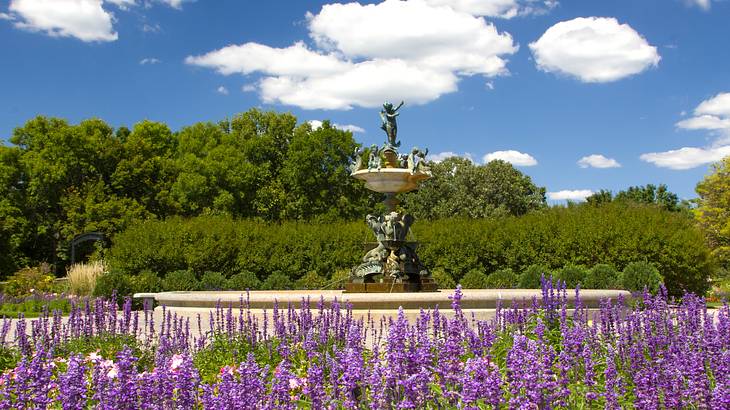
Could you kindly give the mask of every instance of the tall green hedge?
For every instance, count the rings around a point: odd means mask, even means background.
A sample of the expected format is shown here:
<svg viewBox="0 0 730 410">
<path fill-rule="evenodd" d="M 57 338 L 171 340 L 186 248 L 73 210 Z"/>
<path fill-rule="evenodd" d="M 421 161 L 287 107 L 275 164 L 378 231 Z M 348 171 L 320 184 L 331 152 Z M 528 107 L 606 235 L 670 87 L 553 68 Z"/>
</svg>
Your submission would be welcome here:
<svg viewBox="0 0 730 410">
<path fill-rule="evenodd" d="M 685 215 L 666 211 L 653 207 L 611 203 L 603 206 L 555 207 L 523 216 L 492 219 L 462 219 L 416 222 L 412 229 L 414 238 L 422 243 L 418 251 L 423 263 L 432 268 L 441 268 L 458 282 L 471 269 L 488 273 L 507 268 L 519 273 L 536 262 L 554 271 L 568 264 L 590 266 L 606 263 L 621 271 L 632 262 L 647 261 L 658 268 L 671 294 L 680 295 L 686 290 L 702 294 L 707 290 L 707 278 L 714 267 L 701 233 Z M 166 221 L 150 221 L 139 224 L 116 236 L 110 254 L 111 267 L 133 275 L 147 269 L 157 272 L 166 272 L 189 269 L 201 277 L 205 271 L 221 272 L 227 277 L 242 271 L 252 271 L 262 282 L 273 272 L 282 272 L 294 282 L 311 270 L 330 280 L 333 271 L 355 267 L 364 253 L 363 242 L 374 240 L 363 222 L 306 223 L 286 222 L 279 224 L 208 216 L 189 219 L 174 218 Z"/>
</svg>

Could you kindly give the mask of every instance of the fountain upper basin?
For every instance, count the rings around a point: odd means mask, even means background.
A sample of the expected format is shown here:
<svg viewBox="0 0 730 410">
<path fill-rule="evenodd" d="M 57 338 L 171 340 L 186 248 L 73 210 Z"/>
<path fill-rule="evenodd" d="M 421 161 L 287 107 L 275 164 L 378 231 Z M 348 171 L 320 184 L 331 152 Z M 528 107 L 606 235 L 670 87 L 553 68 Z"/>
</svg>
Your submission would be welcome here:
<svg viewBox="0 0 730 410">
<path fill-rule="evenodd" d="M 410 170 L 403 168 L 381 168 L 380 170 L 372 169 L 371 170 L 365 169 L 355 172 L 351 175 L 358 179 L 365 181 L 366 188 L 381 193 L 402 193 L 411 191 L 417 188 L 418 182 L 431 178 L 430 172 L 417 171 L 412 174 Z"/>
</svg>

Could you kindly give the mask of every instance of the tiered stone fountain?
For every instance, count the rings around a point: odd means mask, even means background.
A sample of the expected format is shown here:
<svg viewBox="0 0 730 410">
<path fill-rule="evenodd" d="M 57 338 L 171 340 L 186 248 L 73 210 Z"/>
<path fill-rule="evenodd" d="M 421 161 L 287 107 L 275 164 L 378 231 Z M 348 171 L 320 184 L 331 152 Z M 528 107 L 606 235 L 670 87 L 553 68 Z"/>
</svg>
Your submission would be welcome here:
<svg viewBox="0 0 730 410">
<path fill-rule="evenodd" d="M 396 195 L 417 189 L 418 182 L 431 178 L 431 173 L 425 163 L 427 152 L 415 147 L 407 154 L 399 154 L 400 143 L 397 139 L 397 115 L 404 102 L 396 107 L 386 101 L 381 112 L 382 128 L 387 136 L 387 140 L 381 148 L 374 144 L 369 150 L 359 150 L 355 153 L 351 171 L 352 177 L 365 181 L 366 188 L 385 195 L 384 203 L 388 211 L 383 215 L 367 215 L 366 222 L 373 232 L 377 242 L 368 244 L 369 248 L 360 265 L 353 269 L 349 282 L 345 287 L 347 292 L 398 292 L 437 291 L 437 285 L 431 277 L 429 270 L 420 261 L 416 252 L 418 243 L 409 239 L 410 228 L 414 221 L 413 215 L 397 211 L 399 202 Z"/>
</svg>

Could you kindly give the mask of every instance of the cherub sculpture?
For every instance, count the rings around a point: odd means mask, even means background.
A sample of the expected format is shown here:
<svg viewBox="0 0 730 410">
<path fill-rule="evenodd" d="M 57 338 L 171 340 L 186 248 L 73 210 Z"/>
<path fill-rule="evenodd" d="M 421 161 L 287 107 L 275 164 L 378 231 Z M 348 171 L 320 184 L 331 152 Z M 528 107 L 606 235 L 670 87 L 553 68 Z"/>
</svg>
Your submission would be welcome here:
<svg viewBox="0 0 730 410">
<path fill-rule="evenodd" d="M 377 145 L 373 144 L 370 149 L 368 164 L 368 170 L 374 169 L 381 170 L 381 163 L 380 150 Z"/>
<path fill-rule="evenodd" d="M 351 162 L 349 166 L 351 173 L 354 173 L 364 168 L 363 161 L 363 154 L 367 151 L 363 148 L 356 148 L 353 154 Z"/>
</svg>

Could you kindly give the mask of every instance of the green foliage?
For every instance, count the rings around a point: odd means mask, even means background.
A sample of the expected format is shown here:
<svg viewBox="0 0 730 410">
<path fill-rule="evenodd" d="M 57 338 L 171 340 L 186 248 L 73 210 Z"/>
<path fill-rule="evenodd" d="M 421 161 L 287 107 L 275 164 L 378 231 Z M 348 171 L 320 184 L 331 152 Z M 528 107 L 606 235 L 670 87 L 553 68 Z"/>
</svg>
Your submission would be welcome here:
<svg viewBox="0 0 730 410">
<path fill-rule="evenodd" d="M 438 267 L 431 271 L 432 276 L 438 285 L 440 289 L 455 289 L 457 284 L 453 277 L 442 268 Z"/>
<path fill-rule="evenodd" d="M 117 303 L 122 303 L 125 296 L 131 296 L 135 291 L 133 280 L 131 277 L 119 271 L 112 270 L 112 271 L 104 273 L 97 278 L 96 284 L 93 292 L 93 296 L 111 299 L 115 291 L 117 296 Z"/>
<path fill-rule="evenodd" d="M 591 268 L 586 275 L 583 287 L 587 289 L 620 289 L 622 285 L 620 282 L 620 276 L 617 270 L 613 266 L 606 264 L 598 264 Z"/>
<path fill-rule="evenodd" d="M 104 359 L 114 360 L 117 356 L 126 346 L 131 350 L 134 357 L 138 358 L 136 363 L 137 369 L 142 370 L 151 371 L 154 367 L 154 351 L 140 343 L 133 335 L 113 334 L 106 334 L 89 337 L 71 338 L 67 341 L 59 344 L 55 346 L 53 351 L 54 357 L 68 358 L 72 354 L 78 354 L 87 355 L 91 353 L 96 353 Z"/>
<path fill-rule="evenodd" d="M 295 285 L 296 289 L 308 289 L 312 290 L 321 289 L 328 283 L 327 279 L 323 277 L 314 271 L 309 271 L 299 279 L 296 281 Z"/>
<path fill-rule="evenodd" d="M 508 268 L 498 270 L 488 275 L 486 279 L 486 288 L 493 289 L 509 289 L 516 288 L 519 282 L 519 276 L 510 269 Z"/>
<path fill-rule="evenodd" d="M 215 290 L 222 290 L 226 289 L 228 284 L 228 280 L 219 272 L 206 271 L 202 276 L 200 282 L 200 290 L 206 290 L 210 291 Z"/>
<path fill-rule="evenodd" d="M 149 270 L 144 270 L 139 274 L 131 278 L 135 294 L 136 293 L 150 293 L 161 292 L 163 289 L 162 280 L 157 273 L 153 272 Z"/>
<path fill-rule="evenodd" d="M 25 317 L 34 317 L 39 315 L 46 310 L 51 313 L 57 310 L 65 314 L 69 313 L 71 309 L 71 304 L 69 300 L 62 297 L 50 299 L 43 297 L 30 297 L 17 302 L 9 302 L 3 303 L 0 307 L 0 317 L 4 316 L 8 317 L 17 318 L 21 312 Z"/>
<path fill-rule="evenodd" d="M 569 289 L 574 288 L 580 284 L 582 288 L 585 287 L 584 282 L 586 277 L 588 273 L 588 270 L 585 266 L 579 265 L 568 264 L 561 269 L 557 271 L 555 275 L 555 279 L 565 282 L 567 288 Z"/>
<path fill-rule="evenodd" d="M 708 242 L 716 259 L 724 270 L 730 270 L 730 155 L 714 165 L 712 171 L 697 185 L 696 190 L 699 196 L 698 205 L 695 211 L 695 215 L 706 236 Z"/>
<path fill-rule="evenodd" d="M 52 290 L 53 278 L 50 274 L 47 266 L 40 266 L 38 267 L 27 267 L 16 272 L 10 277 L 4 287 L 4 293 L 12 297 L 23 297 L 28 296 L 34 293 L 43 293 Z"/>
<path fill-rule="evenodd" d="M 463 288 L 468 289 L 483 289 L 487 287 L 487 276 L 484 272 L 474 269 L 467 272 L 462 278 L 459 282 Z"/>
<path fill-rule="evenodd" d="M 192 271 L 186 270 L 178 270 L 167 273 L 164 278 L 162 283 L 164 291 L 192 291 L 199 290 L 201 285 Z"/>
<path fill-rule="evenodd" d="M 661 274 L 655 266 L 648 262 L 644 261 L 642 262 L 632 262 L 625 267 L 621 275 L 621 282 L 624 289 L 632 291 L 642 291 L 645 287 L 651 292 L 656 294 L 663 279 Z"/>
<path fill-rule="evenodd" d="M 598 264 L 609 264 L 622 271 L 630 262 L 647 261 L 654 264 L 663 275 L 670 295 L 682 296 L 683 288 L 702 295 L 708 287 L 707 278 L 714 269 L 714 263 L 701 231 L 682 213 L 664 211 L 657 207 L 613 203 L 598 207 L 587 205 L 551 208 L 517 217 L 478 219 L 453 219 L 417 222 L 413 232 L 421 243 L 417 252 L 422 262 L 433 269 L 441 268 L 459 282 L 460 275 L 474 269 L 485 273 L 507 268 L 523 273 L 530 265 L 539 264 L 545 269 L 532 275 L 533 287 L 539 287 L 539 276 L 570 264 L 593 267 Z M 107 258 L 110 267 L 134 275 L 146 269 L 158 272 L 190 270 L 200 275 L 207 270 L 222 272 L 226 276 L 248 270 L 263 280 L 272 272 L 280 271 L 293 283 L 305 272 L 331 272 L 330 282 L 348 277 L 351 269 L 359 263 L 364 252 L 361 243 L 372 240 L 372 234 L 362 221 L 321 223 L 287 222 L 273 224 L 250 220 L 238 220 L 225 215 L 178 218 L 138 223 L 116 236 Z M 527 278 L 523 276 L 521 287 L 525 287 Z"/>
<path fill-rule="evenodd" d="M 544 275 L 548 280 L 552 272 L 546 266 L 538 264 L 532 264 L 522 271 L 519 276 L 518 287 L 522 289 L 541 289 L 541 280 Z"/>
<path fill-rule="evenodd" d="M 687 211 L 689 208 L 689 204 L 685 202 L 680 202 L 677 195 L 669 190 L 665 184 L 660 184 L 658 187 L 652 184 L 648 184 L 645 186 L 634 186 L 630 187 L 626 190 L 619 191 L 615 196 L 609 190 L 601 190 L 586 198 L 588 204 L 595 205 L 599 205 L 609 203 L 613 201 L 620 202 L 657 206 L 669 211 Z"/>
<path fill-rule="evenodd" d="M 260 281 L 253 272 L 247 271 L 242 271 L 242 272 L 235 274 L 228 279 L 227 288 L 231 290 L 243 291 L 244 290 L 258 290 L 261 285 Z"/>
<path fill-rule="evenodd" d="M 418 218 L 437 219 L 456 217 L 480 218 L 493 216 L 522 215 L 532 210 L 540 209 L 546 207 L 545 188 L 535 186 L 530 177 L 517 170 L 509 163 L 499 160 L 492 161 L 484 165 L 477 165 L 465 158 L 453 157 L 438 163 L 429 163 L 433 177 L 420 185 L 420 190 L 404 195 L 405 207 Z"/>
<path fill-rule="evenodd" d="M 346 169 L 350 155 L 357 145 L 350 132 L 340 130 L 326 122 L 315 131 L 307 122 L 298 126 L 295 116 L 253 109 L 220 123 L 198 123 L 174 133 L 163 122 L 141 121 L 130 130 L 124 127 L 115 130 L 102 120 L 92 119 L 73 125 L 61 119 L 38 117 L 15 129 L 10 141 L 13 146 L 0 145 L 0 241 L 0 279 L 27 264 L 57 260 L 61 271 L 68 260 L 70 240 L 82 232 L 99 231 L 111 238 L 134 222 L 173 216 L 226 215 L 274 220 L 289 219 L 350 218 L 363 216 L 376 202 L 375 197 L 358 182 L 348 176 Z M 216 270 L 227 275 L 233 273 L 220 267 L 198 266 L 194 271 Z M 179 266 L 161 272 L 184 268 Z"/>
<path fill-rule="evenodd" d="M 281 272 L 277 271 L 268 276 L 263 282 L 261 286 L 261 290 L 289 290 L 294 288 L 294 285 L 290 279 L 287 275 Z"/>
</svg>

